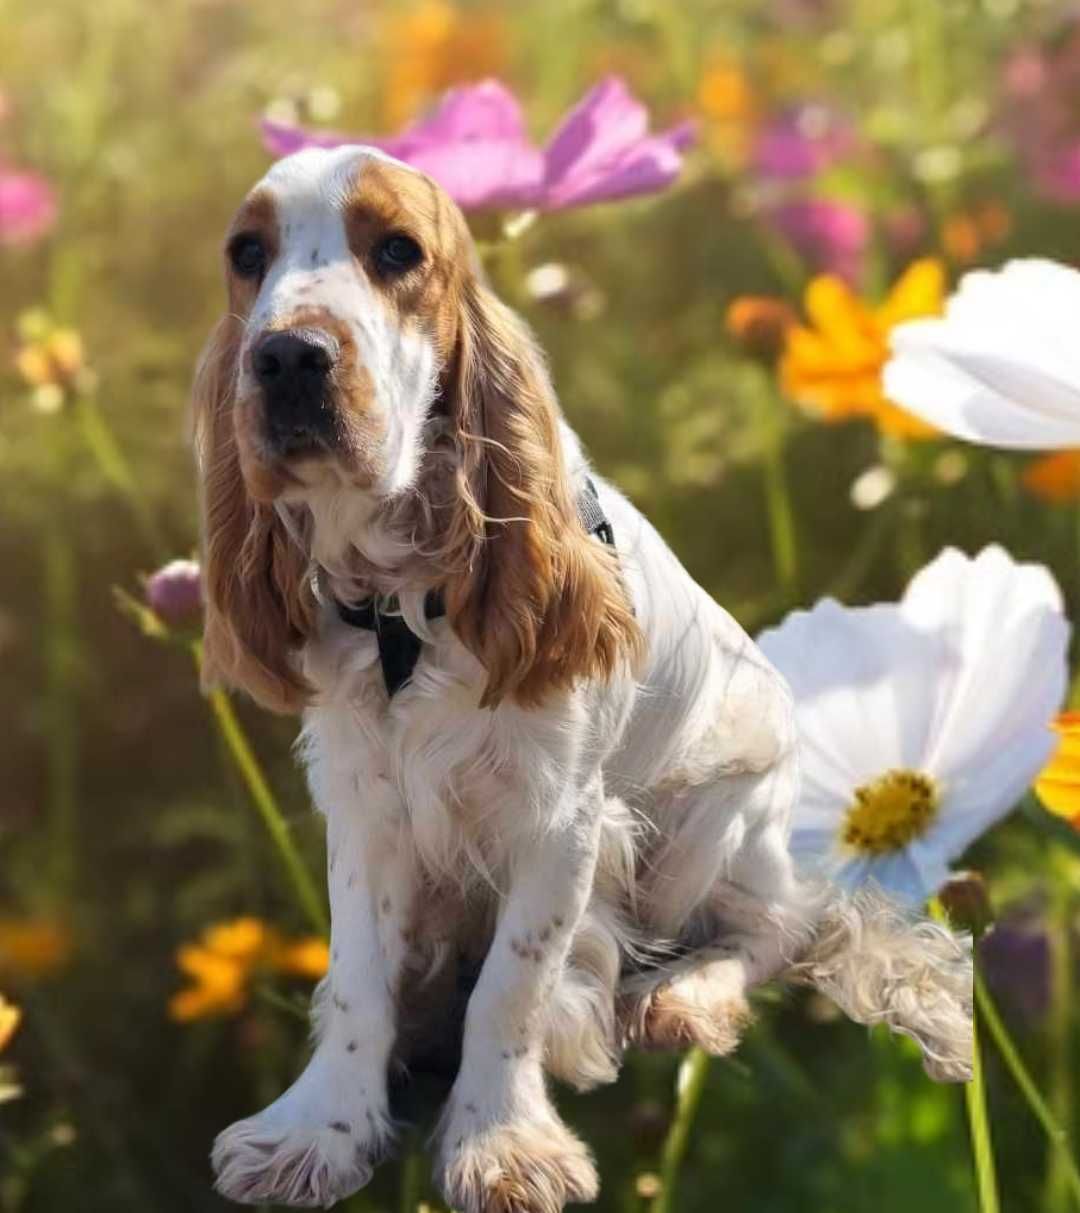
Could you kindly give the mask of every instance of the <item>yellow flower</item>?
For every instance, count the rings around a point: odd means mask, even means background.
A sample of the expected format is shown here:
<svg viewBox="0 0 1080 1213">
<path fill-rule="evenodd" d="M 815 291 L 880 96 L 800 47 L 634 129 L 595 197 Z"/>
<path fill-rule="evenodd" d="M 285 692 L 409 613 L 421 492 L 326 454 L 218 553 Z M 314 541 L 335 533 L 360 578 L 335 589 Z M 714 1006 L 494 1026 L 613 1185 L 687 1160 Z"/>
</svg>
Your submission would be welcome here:
<svg viewBox="0 0 1080 1213">
<path fill-rule="evenodd" d="M 15 369 L 32 390 L 31 400 L 40 412 L 54 412 L 61 408 L 69 391 L 87 388 L 93 381 L 92 372 L 86 367 L 82 339 L 74 329 L 54 326 L 48 316 L 40 311 L 25 312 L 18 326 L 22 343 L 16 352 L 14 359 Z"/>
<path fill-rule="evenodd" d="M 0 918 L 0 974 L 18 979 L 33 980 L 48 977 L 66 965 L 70 958 L 73 943 L 70 931 L 59 922 L 44 918 L 30 919 Z"/>
<path fill-rule="evenodd" d="M 788 332 L 780 370 L 781 387 L 787 396 L 816 417 L 830 423 L 861 417 L 873 419 L 884 434 L 917 440 L 935 436 L 936 430 L 887 399 L 882 387 L 882 370 L 889 356 L 888 335 L 893 328 L 910 319 L 939 314 L 943 308 L 945 285 L 944 267 L 935 258 L 914 262 L 896 282 L 883 303 L 875 308 L 861 301 L 844 281 L 832 275 L 819 275 L 808 284 L 804 301 L 809 324 L 793 326 Z"/>
<path fill-rule="evenodd" d="M 233 957 L 218 954 L 206 947 L 188 944 L 178 948 L 176 959 L 178 969 L 193 979 L 193 983 L 173 996 L 168 1005 L 171 1018 L 181 1022 L 239 1011 L 246 1001 L 250 964 Z"/>
<path fill-rule="evenodd" d="M 4 1050 L 14 1035 L 21 1020 L 21 1010 L 0 995 L 0 1053 Z"/>
<path fill-rule="evenodd" d="M 321 937 L 313 936 L 284 944 L 273 958 L 273 968 L 282 975 L 299 977 L 317 980 L 325 975 L 329 966 L 329 949 L 327 943 Z"/>
<path fill-rule="evenodd" d="M 749 154 L 759 117 L 759 107 L 754 91 L 744 71 L 724 54 L 710 59 L 698 84 L 697 102 L 706 120 L 705 135 L 713 150 L 729 169 L 737 169 L 744 165 Z"/>
<path fill-rule="evenodd" d="M 1062 504 L 1080 500 L 1080 450 L 1064 450 L 1041 457 L 1032 462 L 1024 470 L 1021 478 L 1023 486 L 1036 497 L 1055 504 Z"/>
<path fill-rule="evenodd" d="M 259 972 L 316 980 L 327 972 L 329 956 L 326 944 L 316 937 L 284 938 L 274 929 L 255 917 L 247 916 L 205 927 L 198 942 L 181 945 L 176 954 L 177 967 L 192 981 L 169 1000 L 169 1016 L 179 1022 L 238 1013 L 246 1004 L 252 981 Z"/>
<path fill-rule="evenodd" d="M 1065 818 L 1075 827 L 1080 829 L 1080 712 L 1065 712 L 1057 717 L 1052 727 L 1061 739 L 1055 755 L 1044 769 L 1035 784 L 1036 793 L 1046 809 L 1055 815 Z"/>
<path fill-rule="evenodd" d="M 203 934 L 203 943 L 208 950 L 222 957 L 244 964 L 254 963 L 266 947 L 270 933 L 263 921 L 251 916 L 246 916 L 231 921 L 215 924 L 207 928 Z"/>
<path fill-rule="evenodd" d="M 389 128 L 395 129 L 414 116 L 430 98 L 452 85 L 503 73 L 507 56 L 504 18 L 497 10 L 471 9 L 465 14 L 446 0 L 422 0 L 402 14 L 392 15 L 384 30 L 387 72 L 383 93 L 384 118 Z"/>
</svg>

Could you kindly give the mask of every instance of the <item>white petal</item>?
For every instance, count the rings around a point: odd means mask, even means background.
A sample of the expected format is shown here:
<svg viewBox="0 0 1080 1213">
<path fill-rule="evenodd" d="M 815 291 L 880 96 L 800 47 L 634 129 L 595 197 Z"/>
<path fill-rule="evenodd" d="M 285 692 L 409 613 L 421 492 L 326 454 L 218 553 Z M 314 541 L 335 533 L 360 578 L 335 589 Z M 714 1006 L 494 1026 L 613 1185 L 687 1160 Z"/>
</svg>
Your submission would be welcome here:
<svg viewBox="0 0 1080 1213">
<path fill-rule="evenodd" d="M 981 271 L 966 275 L 941 319 L 916 321 L 897 327 L 890 336 L 894 355 L 885 368 L 884 387 L 891 399 L 939 428 L 966 440 L 1011 448 L 1045 449 L 1080 445 L 1080 346 L 1075 328 L 1080 311 L 1080 273 L 1044 260 L 1013 261 L 998 273 Z"/>
<path fill-rule="evenodd" d="M 794 611 L 778 627 L 762 632 L 757 641 L 769 659 L 784 674 L 793 690 L 807 776 L 825 787 L 845 787 L 847 803 L 854 788 L 894 767 L 922 766 L 928 743 L 928 715 L 932 700 L 933 677 L 939 657 L 935 638 L 912 627 L 895 605 L 885 604 L 862 608 L 846 608 L 831 600 L 822 600 L 810 611 Z"/>
<path fill-rule="evenodd" d="M 1017 564 L 1001 547 L 991 545 L 973 560 L 949 548 L 913 579 L 899 607 L 910 624 L 938 642 L 940 656 L 929 728 L 931 740 L 923 768 L 948 784 L 967 783 L 992 766 L 997 777 L 984 781 L 987 799 L 1000 802 L 1004 788 L 1028 782 L 1039 772 L 1031 757 L 1044 753 L 1047 725 L 1062 703 L 1067 681 L 1068 626 L 1064 618 L 1060 591 L 1045 566 Z M 1012 757 L 1012 766 L 994 762 L 1006 750 Z"/>
<path fill-rule="evenodd" d="M 835 880 L 846 888 L 854 890 L 869 883 L 874 883 L 904 903 L 915 906 L 924 903 L 934 890 L 926 885 L 920 869 L 906 850 L 901 850 L 890 855 L 874 859 L 854 858 L 833 873 Z"/>
</svg>

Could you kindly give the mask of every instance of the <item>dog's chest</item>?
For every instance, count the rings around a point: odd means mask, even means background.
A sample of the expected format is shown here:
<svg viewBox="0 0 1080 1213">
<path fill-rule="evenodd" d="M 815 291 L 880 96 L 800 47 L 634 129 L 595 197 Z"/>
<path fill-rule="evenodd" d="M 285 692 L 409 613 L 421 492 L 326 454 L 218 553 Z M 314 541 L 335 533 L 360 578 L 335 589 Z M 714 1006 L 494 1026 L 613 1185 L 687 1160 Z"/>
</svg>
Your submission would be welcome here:
<svg viewBox="0 0 1080 1213">
<path fill-rule="evenodd" d="M 527 713 L 478 708 L 479 686 L 460 663 L 456 666 L 435 646 L 426 646 L 410 683 L 388 698 L 374 648 L 366 636 L 353 639 L 348 662 L 334 662 L 334 682 L 323 682 L 323 703 L 306 715 L 302 748 L 316 805 L 326 814 L 338 812 L 347 804 L 351 812 L 378 815 L 410 832 L 419 859 L 435 874 L 460 879 L 472 871 L 498 868 L 513 837 L 525 822 L 530 804 L 537 803 L 536 780 L 548 765 L 538 748 Z"/>
</svg>

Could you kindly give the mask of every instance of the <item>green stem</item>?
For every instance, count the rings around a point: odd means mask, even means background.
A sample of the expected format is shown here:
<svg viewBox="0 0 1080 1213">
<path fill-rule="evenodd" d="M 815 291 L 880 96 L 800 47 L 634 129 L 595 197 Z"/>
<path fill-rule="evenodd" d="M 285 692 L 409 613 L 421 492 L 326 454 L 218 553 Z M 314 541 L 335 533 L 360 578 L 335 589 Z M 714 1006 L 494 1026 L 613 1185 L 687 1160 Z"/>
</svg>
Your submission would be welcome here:
<svg viewBox="0 0 1080 1213">
<path fill-rule="evenodd" d="M 408 1140 L 405 1153 L 400 1165 L 399 1213 L 417 1213 L 422 1191 L 422 1152 L 414 1132 Z"/>
<path fill-rule="evenodd" d="M 1000 1207 L 998 1197 L 993 1148 L 987 1111 L 986 1094 L 977 1020 L 973 1017 L 973 1078 L 965 1087 L 965 1094 L 981 1213 L 999 1213 Z"/>
<path fill-rule="evenodd" d="M 1054 919 L 1049 928 L 1051 1006 L 1048 1023 L 1050 1044 L 1049 1070 L 1050 1078 L 1049 1100 L 1056 1122 L 1067 1130 L 1071 1123 L 1072 1113 L 1070 1038 L 1073 986 L 1072 966 L 1073 962 L 1069 931 L 1068 898 L 1060 895 L 1056 900 Z M 1049 1213 L 1060 1213 L 1069 1207 L 1067 1170 L 1064 1164 L 1065 1155 L 1051 1144 L 1047 1162 L 1046 1207 Z"/>
<path fill-rule="evenodd" d="M 651 1213 L 673 1213 L 675 1191 L 681 1166 L 687 1150 L 690 1132 L 705 1089 L 711 1059 L 702 1049 L 694 1048 L 685 1057 L 679 1071 L 677 1104 L 674 1118 L 663 1147 L 661 1162 L 660 1189 L 651 1206 Z"/>
<path fill-rule="evenodd" d="M 1017 1087 L 1027 1103 L 1031 1112 L 1042 1128 L 1050 1146 L 1059 1156 L 1065 1181 L 1073 1196 L 1076 1209 L 1080 1209 L 1080 1171 L 1070 1150 L 1068 1133 L 1056 1118 L 1051 1108 L 1039 1091 L 1004 1024 L 982 977 L 975 974 L 975 1000 L 979 1015 Z"/>
<path fill-rule="evenodd" d="M 763 458 L 762 463 L 767 513 L 775 573 L 780 586 L 790 601 L 798 595 L 798 552 L 797 535 L 785 462 L 786 428 L 781 410 L 783 406 L 763 376 L 754 404 Z"/>
<path fill-rule="evenodd" d="M 782 438 L 774 438 L 766 449 L 764 464 L 766 498 L 775 571 L 781 587 L 792 597 L 797 596 L 798 574 L 796 529 L 785 469 L 783 442 Z"/>
<path fill-rule="evenodd" d="M 227 694 L 218 688 L 209 693 L 208 698 L 214 718 L 222 737 L 277 851 L 301 908 L 316 931 L 325 936 L 330 930 L 324 906 L 309 872 L 290 835 L 289 828 L 237 718 Z M 196 662 L 199 663 L 199 653 L 196 647 Z"/>
<path fill-rule="evenodd" d="M 166 556 L 166 545 L 151 512 L 140 493 L 138 484 L 122 451 L 98 406 L 96 399 L 87 392 L 77 398 L 76 411 L 86 444 L 106 481 L 122 495 L 130 508 L 132 516 L 148 547 L 159 560 Z"/>
<path fill-rule="evenodd" d="M 965 1097 L 976 1176 L 980 1213 L 999 1213 L 1000 1209 L 997 1186 L 993 1146 L 988 1114 L 983 1060 L 980 1047 L 978 1014 L 972 1014 L 972 1080 L 965 1085 Z M 932 919 L 948 925 L 949 917 L 940 900 L 935 897 L 930 900 L 929 911 Z M 975 981 L 979 980 L 976 970 Z"/>
<path fill-rule="evenodd" d="M 72 546 L 61 522 L 53 520 L 48 527 L 44 547 L 44 575 L 46 600 L 45 663 L 47 710 L 49 860 L 52 866 L 51 889 L 64 901 L 69 900 L 76 866 L 78 720 L 73 676 L 77 651 L 75 561 Z"/>
</svg>

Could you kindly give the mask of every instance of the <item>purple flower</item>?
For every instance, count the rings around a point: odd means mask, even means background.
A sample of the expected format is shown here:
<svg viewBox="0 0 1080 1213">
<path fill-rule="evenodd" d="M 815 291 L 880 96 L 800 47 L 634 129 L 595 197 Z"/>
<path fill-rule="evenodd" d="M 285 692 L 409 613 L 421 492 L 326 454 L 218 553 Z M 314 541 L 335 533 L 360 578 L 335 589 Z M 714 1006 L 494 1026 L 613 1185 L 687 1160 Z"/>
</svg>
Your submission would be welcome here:
<svg viewBox="0 0 1080 1213">
<path fill-rule="evenodd" d="M 1061 203 L 1076 203 L 1080 198 L 1080 127 L 1075 100 L 1080 83 L 1080 29 L 1074 28 L 1067 36 L 1043 47 L 1030 45 L 1017 48 L 1006 62 L 1002 71 L 999 125 L 1011 140 L 1026 171 L 1043 197 Z"/>
<path fill-rule="evenodd" d="M 169 562 L 146 580 L 145 593 L 148 604 L 165 623 L 180 624 L 193 622 L 200 615 L 203 605 L 201 570 L 199 564 L 193 561 L 180 559 Z"/>
<path fill-rule="evenodd" d="M 13 246 L 30 244 L 48 232 L 55 222 L 57 211 L 56 197 L 53 188 L 43 176 L 31 171 L 15 171 L 0 165 L 0 246 Z"/>
<path fill-rule="evenodd" d="M 355 141 L 375 146 L 434 177 L 465 210 L 507 208 L 553 210 L 657 191 L 673 183 L 682 167 L 682 152 L 694 139 L 692 124 L 686 122 L 660 134 L 650 134 L 648 114 L 619 78 L 609 77 L 598 84 L 569 112 L 543 149 L 532 144 L 527 137 L 520 105 L 506 87 L 493 79 L 448 91 L 432 114 L 390 138 L 355 137 L 329 132 L 310 132 L 301 128 L 263 121 L 263 144 L 279 157 L 309 146 L 332 147 Z"/>
<path fill-rule="evenodd" d="M 984 937 L 979 946 L 979 958 L 988 982 L 995 994 L 1007 1000 L 1028 1020 L 1037 1021 L 1045 1017 L 1050 1001 L 1050 963 L 1049 944 L 1044 923 L 1033 914 L 1019 915 L 1001 923 Z"/>
<path fill-rule="evenodd" d="M 768 123 L 757 136 L 752 155 L 753 164 L 760 176 L 783 181 L 798 180 L 813 176 L 836 164 L 853 150 L 855 141 L 850 126 L 824 106 L 807 104 L 791 108 Z"/>
<path fill-rule="evenodd" d="M 864 212 L 851 204 L 812 198 L 788 202 L 771 213 L 771 222 L 815 271 L 830 272 L 852 282 L 859 278 L 870 235 L 870 225 Z"/>
</svg>

